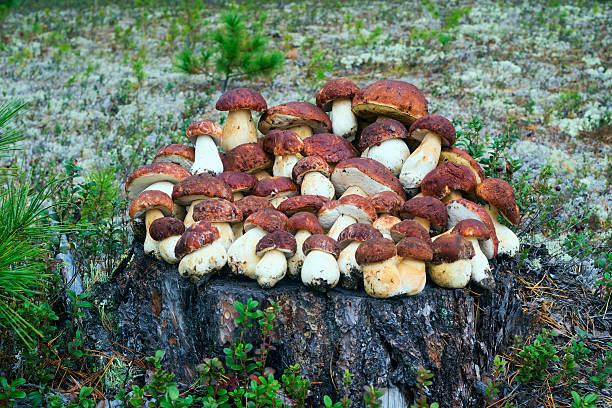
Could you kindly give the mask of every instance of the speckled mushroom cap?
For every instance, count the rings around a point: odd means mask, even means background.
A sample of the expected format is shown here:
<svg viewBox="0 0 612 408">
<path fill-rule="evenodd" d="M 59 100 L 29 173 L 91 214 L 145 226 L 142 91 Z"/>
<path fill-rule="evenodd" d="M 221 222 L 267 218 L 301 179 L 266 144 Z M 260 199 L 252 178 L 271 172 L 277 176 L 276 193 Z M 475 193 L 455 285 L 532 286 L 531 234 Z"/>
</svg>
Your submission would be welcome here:
<svg viewBox="0 0 612 408">
<path fill-rule="evenodd" d="M 387 118 L 382 118 L 364 128 L 361 134 L 358 147 L 362 151 L 363 151 L 372 146 L 379 144 L 384 141 L 396 138 L 404 139 L 408 137 L 408 132 L 403 124 L 396 120 Z"/>
<path fill-rule="evenodd" d="M 360 265 L 366 265 L 385 261 L 396 256 L 397 252 L 395 243 L 391 240 L 384 238 L 375 238 L 370 240 L 365 241 L 360 244 L 355 253 L 356 262 Z"/>
<path fill-rule="evenodd" d="M 431 239 L 427 230 L 422 226 L 413 220 L 403 220 L 392 227 L 390 231 L 391 236 L 394 241 L 398 242 L 407 237 L 414 237 L 419 239 L 427 243 L 431 243 Z"/>
<path fill-rule="evenodd" d="M 288 231 L 296 231 L 302 229 L 309 231 L 312 234 L 323 234 L 324 230 L 319 223 L 317 218 L 314 214 L 307 212 L 298 212 L 293 215 L 289 218 L 287 222 L 286 227 Z"/>
<path fill-rule="evenodd" d="M 262 256 L 267 252 L 271 250 L 277 250 L 283 253 L 286 257 L 290 257 L 295 254 L 297 247 L 297 243 L 293 235 L 285 231 L 277 230 L 266 235 L 260 239 L 256 246 L 256 253 L 258 256 Z"/>
<path fill-rule="evenodd" d="M 233 201 L 233 195 L 231 190 L 228 185 L 221 180 L 207 173 L 203 173 L 188 177 L 181 182 L 174 185 L 172 197 L 176 202 L 182 205 L 187 205 L 196 200 L 218 197 L 229 201 Z"/>
<path fill-rule="evenodd" d="M 424 116 L 416 120 L 409 128 L 410 137 L 416 140 L 422 141 L 422 140 L 428 132 L 432 132 L 440 136 L 442 141 L 442 146 L 449 146 L 453 145 L 456 139 L 456 130 L 450 121 L 441 115 L 427 115 L 429 116 Z"/>
<path fill-rule="evenodd" d="M 277 209 L 289 216 L 299 212 L 306 212 L 314 214 L 317 214 L 321 207 L 326 203 L 330 201 L 328 198 L 317 195 L 299 195 L 297 196 L 291 197 L 285 200 L 278 205 Z"/>
<path fill-rule="evenodd" d="M 447 220 L 447 215 L 446 206 L 438 198 L 427 196 L 422 197 L 415 197 L 405 202 L 400 212 L 401 218 L 416 217 L 423 218 L 429 220 L 434 227 L 438 229 L 442 229 L 446 228 Z"/>
<path fill-rule="evenodd" d="M 337 194 L 341 194 L 348 188 L 352 186 L 358 186 L 362 189 L 369 195 L 388 190 L 396 192 L 402 199 L 405 199 L 405 194 L 399 181 L 387 167 L 375 160 L 367 158 L 355 157 L 343 161 L 337 164 L 331 176 L 331 181 L 335 188 Z"/>
<path fill-rule="evenodd" d="M 246 196 L 235 202 L 235 204 L 241 212 L 244 218 L 246 218 L 260 210 L 267 209 L 274 209 L 273 205 L 269 202 L 266 198 L 252 195 L 250 196 Z"/>
<path fill-rule="evenodd" d="M 337 99 L 352 99 L 359 90 L 359 87 L 349 79 L 342 77 L 326 82 L 316 96 L 316 104 L 326 112 L 331 110 L 333 101 Z"/>
<path fill-rule="evenodd" d="M 395 80 L 380 80 L 362 89 L 354 96 L 352 104 L 352 110 L 356 115 L 370 120 L 379 117 L 386 117 L 395 119 L 407 125 L 409 125 L 417 119 L 428 114 L 428 105 L 424 95 L 417 87 L 407 82 Z"/>
<path fill-rule="evenodd" d="M 207 120 L 195 122 L 189 125 L 186 131 L 186 136 L 190 142 L 195 144 L 198 136 L 210 136 L 218 146 L 221 142 L 222 138 L 222 128 L 215 123 Z"/>
<path fill-rule="evenodd" d="M 330 132 L 332 128 L 331 121 L 325 112 L 317 106 L 307 102 L 290 102 L 272 107 L 266 110 L 260 118 L 258 126 L 259 131 L 264 135 L 273 129 L 287 129 L 296 126 L 304 125 L 308 126 L 316 133 Z"/>
<path fill-rule="evenodd" d="M 334 163 L 334 164 L 346 159 L 358 156 L 358 153 L 354 146 L 347 140 L 337 135 L 330 133 L 318 133 L 304 140 L 304 145 L 303 154 L 306 156 L 319 156 L 329 163 Z"/>
<path fill-rule="evenodd" d="M 189 177 L 190 173 L 182 167 L 176 164 L 163 162 L 161 163 L 154 163 L 143 166 L 139 168 L 127 177 L 125 184 L 125 190 L 129 199 L 133 199 L 148 187 L 154 183 L 168 181 L 166 182 L 177 183 Z"/>
<path fill-rule="evenodd" d="M 230 223 L 239 222 L 243 219 L 242 213 L 238 207 L 233 203 L 227 200 L 219 198 L 212 198 L 200 202 L 194 207 L 193 214 L 193 220 L 198 221 L 204 220 L 212 222 Z"/>
<path fill-rule="evenodd" d="M 492 247 L 493 257 L 497 255 L 499 241 L 491 218 L 484 208 L 477 204 L 469 200 L 462 198 L 450 201 L 447 205 L 447 214 L 450 208 L 456 206 L 460 206 L 471 213 L 467 218 L 474 218 L 472 214 L 478 217 L 478 218 L 489 230 Z M 449 213 L 449 225 L 456 225 L 458 222 L 452 220 Z"/>
<path fill-rule="evenodd" d="M 222 160 L 224 169 L 226 171 L 235 171 L 252 173 L 271 167 L 273 163 L 272 158 L 264 151 L 260 142 L 255 142 L 251 143 L 245 143 L 235 147 L 226 153 Z"/>
<path fill-rule="evenodd" d="M 298 194 L 298 187 L 289 177 L 279 176 L 274 177 L 270 177 L 259 180 L 256 184 L 252 191 L 253 195 L 271 198 L 279 195 L 292 196 Z"/>
<path fill-rule="evenodd" d="M 241 192 L 250 191 L 254 187 L 257 182 L 257 178 L 251 174 L 245 172 L 233 171 L 226 171 L 216 176 L 221 180 L 229 186 L 233 193 L 237 192 Z"/>
<path fill-rule="evenodd" d="M 316 250 L 322 251 L 330 254 L 337 259 L 340 251 L 336 240 L 326 235 L 322 234 L 313 234 L 305 240 L 302 246 L 303 254 L 308 255 L 311 251 Z"/>
<path fill-rule="evenodd" d="M 233 111 L 243 109 L 254 111 L 263 111 L 267 109 L 267 104 L 264 98 L 257 92 L 248 88 L 234 88 L 236 89 L 229 90 L 223 93 L 219 98 L 216 104 L 216 109 L 220 111 Z"/>
<path fill-rule="evenodd" d="M 485 240 L 490 238 L 490 234 L 489 230 L 484 223 L 478 220 L 472 219 L 465 219 L 456 224 L 451 231 L 467 238 L 475 238 L 481 240 Z"/>
<path fill-rule="evenodd" d="M 280 156 L 291 155 L 299 153 L 302 151 L 304 144 L 302 140 L 298 134 L 289 130 L 274 129 L 267 133 L 263 139 L 263 149 L 267 152 L 276 156 Z"/>
<path fill-rule="evenodd" d="M 476 186 L 476 178 L 471 169 L 463 165 L 450 162 L 443 162 L 425 176 L 421 184 L 421 191 L 426 196 L 432 196 L 441 199 L 454 190 L 473 191 Z"/>
<path fill-rule="evenodd" d="M 433 257 L 433 262 L 437 264 L 454 262 L 461 259 L 471 259 L 475 254 L 472 244 L 465 238 L 458 234 L 450 233 L 449 234 L 443 235 L 438 238 L 432 243 Z"/>
<path fill-rule="evenodd" d="M 401 258 L 406 258 L 418 260 L 428 262 L 432 260 L 433 256 L 433 252 L 431 244 L 414 237 L 407 237 L 403 239 L 396 245 L 397 253 Z"/>
<path fill-rule="evenodd" d="M 175 256 L 179 259 L 183 258 L 184 256 L 212 243 L 220 237 L 218 230 L 213 224 L 207 221 L 199 221 L 194 223 L 187 228 L 181 237 L 177 242 L 175 248 Z"/>
<path fill-rule="evenodd" d="M 177 164 L 189 171 L 195 159 L 195 147 L 181 144 L 170 144 L 159 149 L 152 161 L 154 163 L 167 162 Z"/>
<path fill-rule="evenodd" d="M 385 214 L 398 215 L 404 204 L 405 200 L 401 198 L 398 194 L 393 191 L 383 191 L 368 197 L 375 209 L 378 214 Z"/>
<path fill-rule="evenodd" d="M 153 221 L 149 228 L 149 233 L 152 239 L 156 241 L 160 241 L 173 236 L 178 236 L 182 235 L 185 231 L 185 226 L 182 220 L 172 217 L 163 217 Z"/>
<path fill-rule="evenodd" d="M 307 173 L 315 171 L 319 172 L 325 176 L 325 177 L 329 177 L 330 173 L 330 166 L 323 158 L 319 156 L 314 155 L 312 156 L 308 156 L 301 159 L 295 164 L 292 170 L 292 177 L 295 182 L 300 185 L 302 184 L 303 178 Z M 307 141 L 313 137 L 306 139 Z"/>
<path fill-rule="evenodd" d="M 376 212 L 374 208 L 367 198 L 353 194 L 349 194 L 337 200 L 331 200 L 320 209 L 318 215 L 319 221 L 325 230 L 329 230 L 339 216 L 344 215 L 352 217 L 358 222 L 365 223 L 372 223 L 377 217 Z"/>
<path fill-rule="evenodd" d="M 486 179 L 476 187 L 476 195 L 481 199 L 486 201 L 496 208 L 508 222 L 514 225 L 518 225 L 520 222 L 520 214 L 518 206 L 516 202 L 515 194 L 510 184 L 503 180 L 495 178 Z"/>
<path fill-rule="evenodd" d="M 485 175 L 483 170 L 476 160 L 474 159 L 464 150 L 451 146 L 451 147 L 443 147 L 440 156 L 440 163 L 448 161 L 466 166 L 472 170 L 476 177 L 476 181 L 478 185 L 485 179 Z"/>
<path fill-rule="evenodd" d="M 372 239 L 379 238 L 383 237 L 381 232 L 375 228 L 368 224 L 360 223 L 353 223 L 340 232 L 337 239 L 340 250 L 344 250 L 350 243 L 356 241 L 363 242 Z"/>
<path fill-rule="evenodd" d="M 269 233 L 278 230 L 286 230 L 286 224 L 288 220 L 287 216 L 277 210 L 271 209 L 263 209 L 254 213 L 247 217 L 244 223 L 244 230 L 245 232 L 256 226 Z"/>
<path fill-rule="evenodd" d="M 155 190 L 147 190 L 139 194 L 131 203 L 129 209 L 129 214 L 132 219 L 140 218 L 145 215 L 146 211 L 156 209 L 160 210 L 166 217 L 172 214 L 174 208 L 174 204 L 171 197 L 167 194 L 161 191 Z"/>
</svg>

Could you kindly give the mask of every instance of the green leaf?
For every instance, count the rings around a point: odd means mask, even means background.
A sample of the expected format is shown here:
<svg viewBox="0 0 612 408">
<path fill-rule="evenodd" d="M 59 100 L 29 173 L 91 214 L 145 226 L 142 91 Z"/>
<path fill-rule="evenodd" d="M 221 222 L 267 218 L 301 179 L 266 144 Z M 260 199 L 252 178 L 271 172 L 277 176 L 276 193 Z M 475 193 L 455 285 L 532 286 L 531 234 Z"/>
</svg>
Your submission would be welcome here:
<svg viewBox="0 0 612 408">
<path fill-rule="evenodd" d="M 324 404 L 326 408 L 331 408 L 333 404 L 331 398 L 329 396 L 325 395 L 323 398 Z"/>
<path fill-rule="evenodd" d="M 172 401 L 174 401 L 178 399 L 180 394 L 178 389 L 176 388 L 178 387 L 170 387 L 167 392 L 169 397 Z"/>
</svg>

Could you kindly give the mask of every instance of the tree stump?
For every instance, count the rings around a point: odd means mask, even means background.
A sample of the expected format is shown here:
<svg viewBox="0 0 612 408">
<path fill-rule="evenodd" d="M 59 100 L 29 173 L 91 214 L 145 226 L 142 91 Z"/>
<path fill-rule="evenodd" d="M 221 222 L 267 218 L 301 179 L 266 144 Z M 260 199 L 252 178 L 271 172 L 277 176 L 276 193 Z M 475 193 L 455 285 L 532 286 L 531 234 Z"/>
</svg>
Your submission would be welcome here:
<svg viewBox="0 0 612 408">
<path fill-rule="evenodd" d="M 441 407 L 475 406 L 481 398 L 480 374 L 488 370 L 493 356 L 511 340 L 522 324 L 521 310 L 513 293 L 514 278 L 500 265 L 495 269 L 499 290 L 474 297 L 466 290 L 447 290 L 429 286 L 418 296 L 382 300 L 371 298 L 362 291 L 332 290 L 325 294 L 311 291 L 298 282 L 283 280 L 274 288 L 264 291 L 255 282 L 216 277 L 200 287 L 179 276 L 176 267 L 146 256 L 137 242 L 130 264 L 107 283 L 96 285 L 93 298 L 97 305 L 103 304 L 107 320 L 112 321 L 113 331 L 108 331 L 94 318 L 85 329 L 91 346 L 128 355 L 127 349 L 146 355 L 153 355 L 157 349 L 165 351 L 163 366 L 174 373 L 179 381 L 188 383 L 196 377 L 195 366 L 207 357 L 222 357 L 222 351 L 239 333 L 233 319 L 238 316 L 232 303 L 253 298 L 264 308 L 272 300 L 282 307 L 273 341 L 275 349 L 267 361 L 279 374 L 290 365 L 298 363 L 304 376 L 314 383 L 311 388 L 314 405 L 320 405 L 325 393 L 336 401 L 344 395 L 342 375 L 346 368 L 356 376 L 349 392 L 355 404 L 360 401 L 364 386 L 371 383 L 387 390 L 384 406 L 409 406 L 412 400 L 419 365 L 429 369 L 435 375 L 429 388 L 429 400 L 439 402 Z M 245 339 L 257 346 L 260 342 L 259 331 L 254 329 Z"/>
</svg>

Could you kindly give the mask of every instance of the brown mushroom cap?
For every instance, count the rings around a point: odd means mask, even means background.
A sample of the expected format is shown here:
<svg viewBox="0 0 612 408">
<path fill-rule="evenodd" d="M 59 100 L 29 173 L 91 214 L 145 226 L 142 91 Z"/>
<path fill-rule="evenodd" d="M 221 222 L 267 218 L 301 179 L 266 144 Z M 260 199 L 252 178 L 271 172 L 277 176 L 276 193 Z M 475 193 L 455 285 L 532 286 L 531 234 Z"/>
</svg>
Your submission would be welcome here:
<svg viewBox="0 0 612 408">
<path fill-rule="evenodd" d="M 297 244 L 294 236 L 287 232 L 281 230 L 277 230 L 268 234 L 260 239 L 256 246 L 256 253 L 258 256 L 262 256 L 267 252 L 271 250 L 277 250 L 283 253 L 286 257 L 290 257 L 294 255 L 297 248 Z"/>
<path fill-rule="evenodd" d="M 421 191 L 426 196 L 432 196 L 441 199 L 454 190 L 471 191 L 476 187 L 476 178 L 473 172 L 469 167 L 451 162 L 443 162 L 425 176 L 421 184 Z"/>
<path fill-rule="evenodd" d="M 356 241 L 362 242 L 373 239 L 383 237 L 381 232 L 375 228 L 368 224 L 362 223 L 353 223 L 345 228 L 338 236 L 338 240 L 337 240 L 340 250 L 344 250 L 351 242 Z"/>
<path fill-rule="evenodd" d="M 332 102 L 337 99 L 342 99 L 347 98 L 352 99 L 359 90 L 359 87 L 349 79 L 342 77 L 326 82 L 316 96 L 316 104 L 326 112 L 332 110 Z"/>
<path fill-rule="evenodd" d="M 396 243 L 407 237 L 412 237 L 417 238 L 426 243 L 431 243 L 431 239 L 427 230 L 422 226 L 413 220 L 403 220 L 392 227 L 390 231 L 391 236 Z"/>
<path fill-rule="evenodd" d="M 292 175 L 293 179 L 297 184 L 301 185 L 304 177 L 308 172 L 316 171 L 322 173 L 325 177 L 329 177 L 330 173 L 330 166 L 323 158 L 319 156 L 314 155 L 312 156 L 308 156 L 301 159 L 295 164 L 292 170 Z M 306 139 L 307 141 L 313 137 Z"/>
<path fill-rule="evenodd" d="M 368 197 L 375 209 L 378 214 L 385 214 L 398 215 L 404 204 L 405 200 L 401 198 L 398 194 L 393 191 L 383 191 Z"/>
<path fill-rule="evenodd" d="M 380 80 L 360 90 L 353 98 L 352 109 L 356 115 L 367 119 L 374 119 L 378 117 L 386 117 L 395 119 L 405 124 L 409 125 L 417 119 L 428 114 L 428 105 L 424 95 L 417 87 L 407 82 L 394 80 Z"/>
<path fill-rule="evenodd" d="M 235 202 L 235 204 L 238 208 L 242 214 L 245 219 L 258 211 L 265 209 L 269 209 L 273 210 L 274 207 L 266 198 L 252 195 L 250 196 L 246 196 Z"/>
<path fill-rule="evenodd" d="M 330 133 L 318 133 L 304 140 L 304 145 L 303 154 L 306 156 L 319 156 L 329 163 L 337 163 L 343 160 L 358 156 L 358 153 L 354 146 L 347 140 L 337 135 Z"/>
<path fill-rule="evenodd" d="M 355 253 L 356 262 L 360 265 L 366 265 L 385 261 L 397 255 L 396 245 L 393 241 L 385 238 L 376 238 L 365 241 L 360 244 Z"/>
<path fill-rule="evenodd" d="M 160 210 L 166 216 L 172 215 L 174 204 L 171 197 L 167 194 L 158 190 L 148 190 L 140 193 L 131 203 L 129 209 L 129 214 L 132 219 L 140 218 L 145 215 L 146 211 L 156 209 Z"/>
<path fill-rule="evenodd" d="M 369 125 L 362 131 L 358 146 L 361 151 L 363 151 L 372 146 L 377 145 L 384 141 L 396 138 L 400 138 L 402 139 L 407 138 L 408 133 L 404 125 L 400 122 L 393 119 L 383 118 Z"/>
<path fill-rule="evenodd" d="M 376 212 L 369 200 L 361 196 L 353 194 L 349 194 L 337 200 L 331 200 L 322 207 L 321 208 L 318 214 L 319 221 L 324 228 L 324 229 L 329 230 L 337 219 L 342 215 L 346 215 L 354 218 L 357 222 L 370 223 L 377 218 Z"/>
<path fill-rule="evenodd" d="M 508 222 L 514 225 L 518 225 L 520 222 L 520 214 L 518 206 L 516 202 L 515 194 L 510 184 L 503 180 L 495 178 L 486 179 L 476 187 L 476 195 L 481 199 L 486 201 L 496 208 Z"/>
<path fill-rule="evenodd" d="M 432 260 L 433 256 L 433 252 L 431 244 L 423 241 L 415 237 L 406 237 L 400 241 L 397 245 L 397 252 L 400 257 L 413 259 L 428 262 Z"/>
<path fill-rule="evenodd" d="M 405 202 L 400 212 L 401 218 L 416 217 L 423 218 L 428 220 L 438 229 L 445 229 L 447 222 L 447 213 L 445 205 L 438 198 L 427 196 L 422 197 L 415 197 Z"/>
<path fill-rule="evenodd" d="M 226 171 L 235 171 L 252 173 L 271 167 L 273 162 L 272 158 L 264 151 L 260 142 L 255 142 L 251 143 L 245 143 L 235 147 L 226 153 L 222 160 L 224 169 Z"/>
<path fill-rule="evenodd" d="M 472 219 L 465 219 L 456 224 L 451 231 L 467 238 L 475 238 L 481 240 L 485 240 L 490 238 L 490 234 L 489 230 L 484 223 L 478 220 Z"/>
<path fill-rule="evenodd" d="M 461 198 L 462 199 L 453 200 L 448 203 L 447 202 L 447 206 L 455 205 L 459 205 L 463 207 L 478 217 L 485 225 L 489 229 L 490 237 L 492 242 L 493 250 L 493 256 L 497 255 L 499 241 L 496 234 L 494 225 L 491 218 L 484 208 L 477 204 L 469 200 Z"/>
<path fill-rule="evenodd" d="M 317 218 L 314 214 L 307 212 L 298 212 L 293 215 L 289 218 L 287 222 L 286 227 L 288 231 L 296 231 L 302 229 L 309 231 L 312 234 L 323 234 L 324 230 L 319 223 Z"/>
<path fill-rule="evenodd" d="M 254 111 L 263 111 L 267 109 L 267 104 L 264 98 L 257 92 L 248 88 L 234 88 L 236 89 L 229 90 L 223 93 L 219 98 L 216 104 L 216 109 L 220 111 L 231 111 L 243 109 L 246 109 Z"/>
<path fill-rule="evenodd" d="M 328 198 L 317 195 L 300 195 L 298 196 L 290 197 L 279 204 L 277 209 L 289 216 L 301 212 L 308 212 L 316 215 L 324 204 L 330 201 Z"/>
<path fill-rule="evenodd" d="M 221 180 L 207 173 L 193 175 L 174 185 L 172 197 L 176 202 L 182 205 L 187 205 L 196 200 L 218 197 L 229 201 L 233 201 L 233 195 L 231 190 L 228 185 Z"/>
<path fill-rule="evenodd" d="M 447 263 L 456 261 L 462 259 L 471 259 L 475 254 L 472 244 L 465 238 L 458 234 L 451 233 L 443 235 L 438 238 L 432 243 L 433 255 L 433 263 Z"/>
<path fill-rule="evenodd" d="M 459 164 L 466 166 L 472 170 L 476 177 L 476 181 L 478 185 L 485 179 L 485 175 L 483 170 L 476 160 L 471 157 L 466 151 L 453 146 L 442 148 L 440 156 L 440 163 L 447 161 L 453 162 Z"/>
<path fill-rule="evenodd" d="M 287 216 L 279 211 L 272 209 L 262 209 L 248 216 L 244 222 L 244 230 L 245 232 L 256 226 L 269 233 L 278 230 L 286 230 L 286 224 L 288 220 Z"/>
<path fill-rule="evenodd" d="M 133 199 L 139 194 L 152 184 L 165 181 L 173 183 L 176 183 L 189 177 L 190 173 L 182 167 L 174 163 L 162 162 L 157 162 L 139 168 L 127 177 L 125 184 L 125 190 L 129 199 Z"/>
<path fill-rule="evenodd" d="M 322 234 L 313 234 L 305 240 L 302 246 L 303 253 L 307 255 L 313 250 L 317 250 L 322 251 L 328 253 L 332 255 L 337 259 L 340 251 L 338 245 L 337 241 L 330 237 L 326 235 Z"/>
<path fill-rule="evenodd" d="M 301 152 L 303 148 L 304 144 L 302 140 L 298 134 L 289 130 L 284 130 L 276 129 L 270 131 L 263 139 L 263 149 L 267 152 L 277 156 L 293 155 Z"/>
<path fill-rule="evenodd" d="M 220 237 L 218 230 L 213 224 L 207 221 L 200 221 L 192 224 L 185 231 L 181 237 L 177 242 L 175 248 L 175 254 L 176 258 L 180 259 L 186 255 L 212 243 Z"/>
<path fill-rule="evenodd" d="M 195 143 L 198 136 L 210 136 L 215 142 L 218 146 L 220 144 L 222 137 L 222 128 L 215 123 L 207 120 L 195 122 L 189 125 L 186 131 L 186 136 L 191 143 Z"/>
<path fill-rule="evenodd" d="M 252 191 L 253 195 L 271 198 L 278 195 L 294 195 L 298 194 L 298 188 L 289 177 L 279 176 L 274 177 L 270 177 L 259 180 L 256 184 Z"/>
<path fill-rule="evenodd" d="M 233 193 L 238 192 L 250 191 L 254 187 L 257 182 L 257 178 L 251 174 L 243 172 L 233 171 L 226 171 L 216 176 L 221 180 L 229 186 Z"/>
<path fill-rule="evenodd" d="M 387 167 L 375 160 L 367 158 L 355 157 L 340 162 L 335 168 L 331 176 L 331 180 L 336 190 L 337 194 L 341 194 L 349 187 L 354 186 L 358 186 L 364 190 L 369 196 L 379 192 L 390 190 L 395 192 L 403 199 L 405 199 L 405 193 L 399 181 Z"/>
<path fill-rule="evenodd" d="M 155 155 L 152 161 L 153 163 L 164 162 L 168 162 L 180 165 L 184 161 L 193 163 L 195 159 L 195 149 L 193 146 L 189 146 L 181 144 L 169 144 L 159 149 Z"/>
<path fill-rule="evenodd" d="M 424 116 L 415 121 L 409 128 L 410 137 L 420 141 L 423 139 L 427 132 L 432 132 L 440 136 L 442 141 L 442 146 L 451 146 L 456 141 L 456 130 L 450 121 L 441 115 L 427 115 L 429 116 Z"/>
<path fill-rule="evenodd" d="M 172 217 L 163 217 L 153 221 L 149 228 L 149 233 L 152 239 L 156 241 L 160 241 L 172 236 L 178 236 L 182 235 L 185 231 L 185 227 L 184 223 L 180 220 L 176 218 Z"/>
<path fill-rule="evenodd" d="M 233 203 L 227 200 L 219 198 L 212 198 L 200 202 L 194 207 L 193 214 L 193 221 L 199 221 L 204 220 L 212 222 L 221 222 L 230 223 L 243 221 L 242 213 L 238 207 Z"/>
<path fill-rule="evenodd" d="M 307 102 L 290 102 L 275 106 L 268 109 L 261 115 L 258 126 L 259 131 L 264 135 L 273 129 L 287 129 L 296 126 L 305 125 L 311 127 L 314 133 L 321 133 L 331 131 L 332 127 L 331 121 L 325 112 L 315 105 Z"/>
</svg>

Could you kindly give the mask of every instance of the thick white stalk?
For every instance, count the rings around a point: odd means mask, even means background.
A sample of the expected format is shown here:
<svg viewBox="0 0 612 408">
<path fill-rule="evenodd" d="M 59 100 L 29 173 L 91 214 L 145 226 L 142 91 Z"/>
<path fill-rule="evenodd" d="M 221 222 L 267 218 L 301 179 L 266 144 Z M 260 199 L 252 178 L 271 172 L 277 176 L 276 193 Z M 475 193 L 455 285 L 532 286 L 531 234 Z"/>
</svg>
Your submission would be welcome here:
<svg viewBox="0 0 612 408">
<path fill-rule="evenodd" d="M 162 259 L 168 263 L 174 264 L 179 262 L 175 255 L 175 250 L 176 244 L 180 238 L 180 234 L 175 236 L 171 236 L 162 240 L 158 242 L 159 251 Z"/>
<path fill-rule="evenodd" d="M 217 147 L 212 137 L 205 135 L 197 136 L 195 147 L 195 159 L 191 169 L 191 173 L 194 174 L 208 173 L 215 176 L 223 172 L 223 165 L 218 152 Z"/>
<path fill-rule="evenodd" d="M 161 191 L 167 194 L 171 197 L 172 197 L 172 193 L 174 185 L 173 183 L 166 181 L 161 181 L 152 184 L 145 189 L 144 191 L 154 190 Z"/>
<path fill-rule="evenodd" d="M 188 277 L 196 282 L 207 275 L 211 274 L 220 269 L 227 263 L 228 258 L 225 249 L 216 241 L 184 256 L 179 263 L 178 270 L 181 276 Z"/>
<path fill-rule="evenodd" d="M 347 227 L 352 224 L 356 223 L 357 221 L 356 219 L 350 216 L 346 215 L 340 215 L 331 227 L 327 234 L 330 237 L 337 240 L 340 233 Z"/>
<path fill-rule="evenodd" d="M 377 298 L 388 298 L 402 294 L 401 280 L 396 259 L 392 258 L 381 262 L 364 265 L 362 266 L 364 285 L 365 291 L 371 296 Z"/>
<path fill-rule="evenodd" d="M 233 192 L 233 201 L 235 202 L 243 198 L 244 196 L 242 192 Z"/>
<path fill-rule="evenodd" d="M 419 188 L 424 177 L 437 166 L 441 150 L 441 140 L 440 136 L 432 132 L 428 132 L 417 149 L 410 155 L 403 165 L 400 174 L 399 179 L 404 189 L 414 189 Z"/>
<path fill-rule="evenodd" d="M 194 207 L 200 202 L 204 200 L 194 200 L 190 205 L 184 219 L 184 224 L 186 229 L 194 223 L 193 215 Z"/>
<path fill-rule="evenodd" d="M 273 167 L 273 175 L 275 176 L 292 177 L 292 171 L 294 166 L 300 159 L 299 155 L 291 154 L 293 155 L 279 156 L 275 156 L 275 161 Z"/>
<path fill-rule="evenodd" d="M 267 232 L 257 227 L 251 229 L 235 240 L 227 252 L 228 256 L 228 265 L 234 274 L 246 276 L 251 279 L 255 279 L 255 271 L 257 264 L 261 259 L 256 253 L 256 246 L 260 239 L 267 235 Z"/>
<path fill-rule="evenodd" d="M 218 240 L 221 245 L 227 250 L 228 250 L 234 240 L 234 234 L 230 223 L 220 222 L 213 222 L 212 224 L 217 228 L 220 236 Z"/>
<path fill-rule="evenodd" d="M 251 111 L 243 108 L 242 110 L 230 111 L 224 125 L 222 134 L 223 136 L 221 144 L 225 152 L 226 152 L 237 146 L 242 144 L 256 142 L 257 140 L 257 131 L 251 115 Z"/>
<path fill-rule="evenodd" d="M 285 256 L 281 251 L 275 250 L 268 251 L 262 256 L 255 269 L 255 276 L 259 285 L 264 288 L 269 288 L 273 287 L 285 276 L 287 268 L 287 261 Z"/>
<path fill-rule="evenodd" d="M 471 259 L 462 259 L 450 263 L 430 264 L 429 271 L 429 275 L 434 283 L 435 283 L 439 286 L 453 289 L 465 287 L 469 282 L 471 275 Z"/>
<path fill-rule="evenodd" d="M 159 251 L 158 242 L 152 239 L 150 235 L 149 230 L 151 223 L 157 219 L 164 217 L 163 213 L 157 209 L 146 210 L 145 217 L 146 235 L 144 243 L 144 250 L 146 254 L 154 256 L 158 259 L 160 259 L 160 255 Z"/>
<path fill-rule="evenodd" d="M 520 242 L 518 236 L 510 229 L 498 221 L 498 209 L 488 203 L 484 207 L 485 209 L 492 219 L 499 243 L 498 244 L 498 254 L 506 254 L 510 256 L 514 256 L 518 253 L 520 246 Z"/>
<path fill-rule="evenodd" d="M 482 288 L 491 290 L 491 289 L 495 288 L 495 281 L 492 275 L 490 266 L 487 258 L 481 250 L 478 240 L 474 238 L 468 238 L 474 249 L 475 255 L 470 259 L 472 264 L 471 279 L 475 283 Z"/>
<path fill-rule="evenodd" d="M 353 141 L 358 127 L 357 120 L 351 108 L 352 102 L 350 98 L 340 98 L 342 99 L 337 99 L 332 102 L 331 119 L 332 123 L 333 133 L 342 137 L 350 141 Z"/>
<path fill-rule="evenodd" d="M 305 256 L 302 249 L 302 246 L 305 240 L 312 235 L 308 230 L 303 229 L 296 231 L 295 237 L 297 248 L 295 254 L 287 260 L 289 274 L 292 279 L 298 279 L 301 271 Z"/>
<path fill-rule="evenodd" d="M 368 197 L 368 195 L 361 187 L 357 186 L 349 186 L 341 196 L 341 198 L 345 196 L 353 194 L 356 195 L 366 198 Z"/>
<path fill-rule="evenodd" d="M 335 189 L 333 185 L 329 179 L 319 172 L 313 172 L 306 173 L 302 181 L 301 190 L 301 195 L 319 195 L 332 200 L 335 196 Z"/>
<path fill-rule="evenodd" d="M 260 180 L 272 177 L 269 172 L 268 172 L 264 170 L 260 170 L 252 174 L 258 179 L 256 180 Z"/>
<path fill-rule="evenodd" d="M 426 267 L 423 261 L 416 260 L 409 258 L 403 258 L 398 265 L 398 269 L 402 284 L 402 292 L 409 296 L 418 294 L 424 289 L 426 282 Z"/>
<path fill-rule="evenodd" d="M 318 250 L 313 250 L 305 257 L 301 272 L 301 279 L 304 285 L 322 291 L 326 291 L 336 286 L 340 278 L 340 274 L 337 262 L 334 256 L 328 253 Z"/>
<path fill-rule="evenodd" d="M 423 227 L 429 232 L 430 230 L 430 222 L 428 219 L 420 217 L 414 217 L 413 220 L 417 223 Z"/>
<path fill-rule="evenodd" d="M 445 204 L 449 203 L 451 201 L 463 198 L 462 194 L 459 191 L 453 190 L 451 192 L 441 199 L 441 201 Z"/>
<path fill-rule="evenodd" d="M 410 154 L 409 148 L 402 139 L 395 138 L 383 141 L 378 145 L 374 145 L 363 151 L 361 157 L 366 157 L 378 161 L 388 168 L 395 176 L 399 175 L 405 162 Z"/>
<path fill-rule="evenodd" d="M 296 126 L 288 128 L 288 130 L 292 131 L 300 136 L 301 139 L 305 139 L 309 137 L 313 134 L 312 128 L 306 125 L 298 125 L 300 126 Z"/>
<path fill-rule="evenodd" d="M 357 289 L 362 284 L 363 278 L 363 274 L 361 266 L 357 262 L 355 258 L 355 253 L 361 242 L 359 241 L 354 241 L 341 251 L 338 258 L 338 264 L 341 276 L 341 286 L 348 289 Z"/>
</svg>

